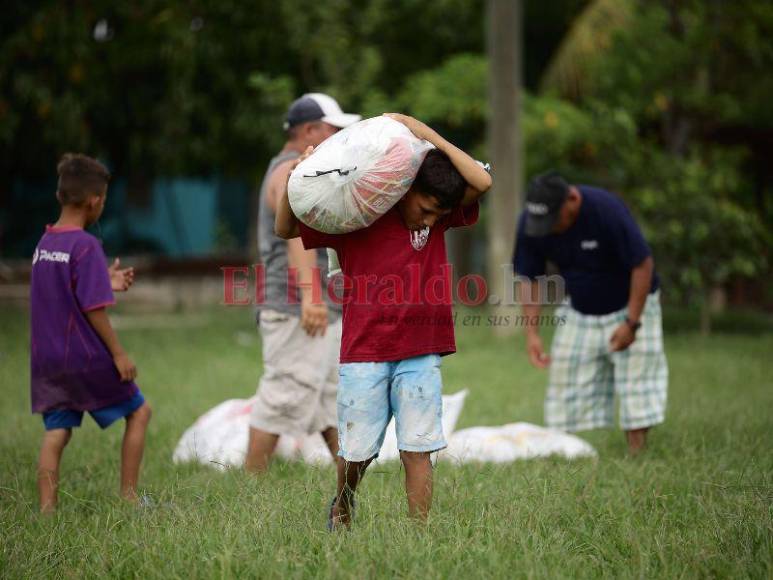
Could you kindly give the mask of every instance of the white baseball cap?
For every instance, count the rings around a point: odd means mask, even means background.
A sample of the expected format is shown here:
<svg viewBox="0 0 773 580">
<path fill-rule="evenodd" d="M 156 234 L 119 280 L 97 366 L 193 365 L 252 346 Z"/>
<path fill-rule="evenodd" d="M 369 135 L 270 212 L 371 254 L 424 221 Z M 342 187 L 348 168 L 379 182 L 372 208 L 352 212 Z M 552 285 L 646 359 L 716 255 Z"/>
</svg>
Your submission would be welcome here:
<svg viewBox="0 0 773 580">
<path fill-rule="evenodd" d="M 361 115 L 344 113 L 336 100 L 328 95 L 320 93 L 307 93 L 293 102 L 288 110 L 284 124 L 285 130 L 303 123 L 314 121 L 321 121 L 339 128 L 344 128 L 362 119 Z"/>
</svg>

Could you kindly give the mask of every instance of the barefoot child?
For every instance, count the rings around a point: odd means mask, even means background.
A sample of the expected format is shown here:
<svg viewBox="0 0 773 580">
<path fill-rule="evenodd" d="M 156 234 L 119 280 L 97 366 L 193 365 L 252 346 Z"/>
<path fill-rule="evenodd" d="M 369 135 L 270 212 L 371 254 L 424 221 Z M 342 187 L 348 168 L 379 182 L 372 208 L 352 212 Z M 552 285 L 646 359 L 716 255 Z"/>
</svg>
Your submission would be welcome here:
<svg viewBox="0 0 773 580">
<path fill-rule="evenodd" d="M 84 155 L 65 154 L 59 164 L 57 198 L 61 206 L 61 214 L 56 224 L 49 226 L 34 251 L 30 290 L 31 328 L 31 391 L 32 411 L 43 415 L 45 430 L 39 459 L 38 478 L 41 512 L 51 512 L 56 508 L 58 478 L 61 455 L 71 436 L 72 428 L 80 426 L 84 410 L 88 411 L 102 429 L 121 418 L 127 419 L 122 447 L 121 493 L 124 498 L 135 502 L 138 475 L 144 447 L 145 431 L 152 412 L 135 383 L 136 368 L 122 347 L 112 327 L 105 308 L 114 303 L 113 290 L 124 291 L 133 283 L 133 269 L 119 270 L 117 261 L 108 269 L 100 241 L 83 230 L 98 219 L 103 211 L 110 174 L 102 164 Z"/>
<path fill-rule="evenodd" d="M 378 455 L 390 417 L 395 416 L 398 446 L 406 474 L 406 490 L 410 515 L 425 520 L 432 501 L 432 467 L 429 454 L 446 446 L 441 423 L 442 414 L 440 356 L 456 352 L 450 297 L 437 299 L 435 281 L 449 280 L 444 234 L 448 228 L 475 224 L 478 217 L 478 198 L 492 185 L 490 175 L 473 159 L 418 120 L 401 115 L 389 115 L 435 146 L 427 155 L 411 187 L 397 205 L 365 229 L 339 235 L 322 234 L 298 221 L 290 208 L 286 191 L 277 208 L 276 229 L 279 236 L 290 238 L 300 235 L 306 248 L 330 247 L 337 251 L 344 278 L 343 331 L 340 359 L 338 402 L 339 461 L 337 494 L 330 507 L 328 527 L 350 524 L 354 493 L 369 463 Z"/>
</svg>

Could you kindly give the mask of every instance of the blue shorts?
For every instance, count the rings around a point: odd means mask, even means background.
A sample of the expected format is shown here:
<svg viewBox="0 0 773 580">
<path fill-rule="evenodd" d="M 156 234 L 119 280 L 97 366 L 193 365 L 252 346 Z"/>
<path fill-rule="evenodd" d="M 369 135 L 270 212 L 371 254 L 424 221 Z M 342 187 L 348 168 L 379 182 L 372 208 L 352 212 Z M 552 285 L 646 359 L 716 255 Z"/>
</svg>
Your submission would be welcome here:
<svg viewBox="0 0 773 580">
<path fill-rule="evenodd" d="M 442 384 L 439 354 L 430 354 L 393 362 L 347 363 L 340 366 L 337 399 L 339 434 L 339 455 L 348 461 L 365 461 L 378 455 L 391 417 L 395 417 L 396 434 L 399 451 L 432 452 L 446 447 L 442 426 Z"/>
<path fill-rule="evenodd" d="M 134 396 L 120 403 L 94 410 L 88 412 L 99 426 L 104 429 L 117 420 L 128 416 L 138 409 L 144 404 L 145 400 L 141 392 L 139 390 Z M 69 429 L 80 426 L 83 418 L 84 411 L 66 410 L 57 410 L 43 413 L 43 419 L 46 430 L 63 429 Z"/>
</svg>

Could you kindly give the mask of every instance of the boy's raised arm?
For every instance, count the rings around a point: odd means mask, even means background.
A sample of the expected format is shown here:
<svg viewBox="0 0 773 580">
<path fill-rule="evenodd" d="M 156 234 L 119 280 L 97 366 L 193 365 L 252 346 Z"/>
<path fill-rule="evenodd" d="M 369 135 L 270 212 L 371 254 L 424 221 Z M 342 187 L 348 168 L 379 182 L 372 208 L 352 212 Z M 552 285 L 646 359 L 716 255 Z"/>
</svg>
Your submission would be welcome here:
<svg viewBox="0 0 773 580">
<path fill-rule="evenodd" d="M 417 137 L 430 142 L 438 149 L 446 154 L 459 172 L 467 182 L 468 186 L 461 205 L 469 205 L 478 199 L 491 187 L 492 181 L 490 174 L 475 159 L 445 139 L 424 123 L 410 116 L 394 113 L 385 113 L 391 118 L 406 125 Z"/>
</svg>

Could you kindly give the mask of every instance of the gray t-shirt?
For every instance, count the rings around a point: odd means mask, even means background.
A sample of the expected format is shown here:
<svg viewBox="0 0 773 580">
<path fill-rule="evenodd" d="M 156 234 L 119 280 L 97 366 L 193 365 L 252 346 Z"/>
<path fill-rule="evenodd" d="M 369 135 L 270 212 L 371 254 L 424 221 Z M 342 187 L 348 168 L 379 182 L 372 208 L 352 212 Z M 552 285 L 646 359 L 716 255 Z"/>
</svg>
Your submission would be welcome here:
<svg viewBox="0 0 773 580">
<path fill-rule="evenodd" d="M 287 241 L 274 234 L 275 213 L 267 203 L 268 181 L 273 172 L 280 164 L 301 156 L 297 151 L 286 151 L 276 156 L 270 161 L 260 188 L 259 209 L 257 233 L 260 261 L 264 266 L 264 302 L 257 305 L 258 317 L 261 310 L 271 310 L 300 317 L 300 294 L 297 288 L 292 288 L 288 294 L 288 262 Z M 328 263 L 327 252 L 320 248 L 317 252 L 317 265 L 320 269 L 322 284 L 322 295 L 328 306 L 329 314 L 332 320 L 341 316 L 341 305 L 330 300 L 327 292 L 328 278 Z"/>
</svg>

